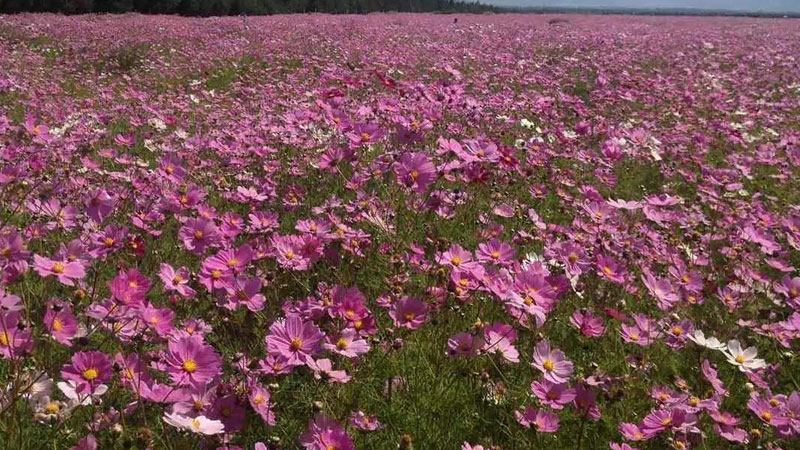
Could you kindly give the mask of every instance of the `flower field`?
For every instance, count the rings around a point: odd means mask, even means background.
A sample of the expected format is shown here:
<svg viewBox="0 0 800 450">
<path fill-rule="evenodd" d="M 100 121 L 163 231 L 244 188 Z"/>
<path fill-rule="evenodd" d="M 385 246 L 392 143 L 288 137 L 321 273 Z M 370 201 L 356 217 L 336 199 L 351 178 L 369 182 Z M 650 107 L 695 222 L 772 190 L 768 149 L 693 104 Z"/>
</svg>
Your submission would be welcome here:
<svg viewBox="0 0 800 450">
<path fill-rule="evenodd" d="M 773 19 L 591 16 L 370 14 L 208 18 L 130 15 L 24 15 L 0 16 L 0 447 L 12 449 L 532 449 L 800 449 L 800 21 Z"/>
</svg>

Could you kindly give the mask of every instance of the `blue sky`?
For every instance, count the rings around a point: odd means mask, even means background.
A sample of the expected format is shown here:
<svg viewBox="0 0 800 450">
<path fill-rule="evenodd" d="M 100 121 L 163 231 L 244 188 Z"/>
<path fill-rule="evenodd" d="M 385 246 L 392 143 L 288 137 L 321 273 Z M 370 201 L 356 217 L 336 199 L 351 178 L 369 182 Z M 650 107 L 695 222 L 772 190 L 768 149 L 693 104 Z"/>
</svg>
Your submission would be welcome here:
<svg viewBox="0 0 800 450">
<path fill-rule="evenodd" d="M 561 6 L 584 7 L 625 7 L 648 8 L 671 7 L 705 9 L 722 9 L 742 11 L 789 12 L 800 12 L 800 0 L 484 0 L 485 2 L 498 5 L 529 6 L 547 6 L 556 7 Z"/>
</svg>

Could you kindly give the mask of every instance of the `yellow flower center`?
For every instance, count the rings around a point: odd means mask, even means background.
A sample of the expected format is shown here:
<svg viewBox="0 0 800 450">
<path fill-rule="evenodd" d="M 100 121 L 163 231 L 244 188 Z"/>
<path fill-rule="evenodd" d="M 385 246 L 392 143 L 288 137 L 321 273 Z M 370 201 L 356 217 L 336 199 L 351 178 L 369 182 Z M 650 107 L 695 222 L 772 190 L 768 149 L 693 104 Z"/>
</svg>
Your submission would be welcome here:
<svg viewBox="0 0 800 450">
<path fill-rule="evenodd" d="M 771 412 L 769 411 L 765 411 L 761 413 L 761 418 L 766 421 L 769 422 L 771 421 L 773 416 Z"/>
<path fill-rule="evenodd" d="M 61 320 L 57 318 L 53 320 L 52 325 L 52 330 L 56 332 L 60 332 L 62 330 L 63 326 L 63 324 Z"/>
<path fill-rule="evenodd" d="M 287 258 L 286 259 L 292 260 L 295 256 L 295 254 L 293 250 L 289 250 L 283 255 Z"/>
<path fill-rule="evenodd" d="M 97 378 L 99 374 L 97 369 L 93 368 L 90 368 L 83 371 L 82 375 L 86 380 L 91 381 Z"/>
<path fill-rule="evenodd" d="M 64 264 L 61 262 L 55 262 L 52 267 L 52 272 L 58 274 L 60 274 L 64 272 L 65 268 Z"/>
<path fill-rule="evenodd" d="M 239 263 L 238 259 L 234 258 L 232 258 L 227 262 L 227 266 L 231 268 L 236 267 Z"/>
<path fill-rule="evenodd" d="M 553 371 L 555 366 L 555 362 L 549 359 L 546 359 L 543 363 L 542 365 L 545 370 L 548 371 Z"/>
<path fill-rule="evenodd" d="M 114 244 L 114 239 L 110 237 L 106 237 L 103 241 L 104 245 L 105 245 L 108 247 L 112 247 Z"/>
<path fill-rule="evenodd" d="M 197 363 L 192 359 L 187 359 L 183 362 L 182 366 L 184 370 L 185 371 L 189 373 L 194 373 L 197 369 Z"/>
<path fill-rule="evenodd" d="M 204 235 L 203 231 L 199 230 L 198 230 L 194 232 L 194 238 L 200 240 L 198 239 L 202 239 L 204 236 Z"/>
<path fill-rule="evenodd" d="M 255 397 L 254 396 L 253 403 L 260 405 L 264 403 L 265 402 L 265 398 L 261 395 L 260 394 Z"/>
<path fill-rule="evenodd" d="M 661 420 L 661 425 L 664 426 L 669 426 L 672 422 L 672 421 L 671 417 L 665 417 L 665 418 Z"/>
<path fill-rule="evenodd" d="M 371 138 L 371 136 L 370 134 L 365 132 L 366 133 L 362 133 L 360 137 L 362 142 L 369 142 Z"/>
<path fill-rule="evenodd" d="M 462 259 L 458 256 L 454 256 L 451 260 L 452 265 L 457 266 L 455 267 L 459 266 L 462 261 Z"/>
<path fill-rule="evenodd" d="M 211 272 L 211 278 L 215 280 L 217 280 L 221 278 L 222 274 L 223 273 L 219 270 L 216 269 Z"/>
<path fill-rule="evenodd" d="M 347 349 L 348 345 L 348 344 L 346 340 L 342 338 L 341 338 L 337 341 L 336 346 L 336 348 L 340 350 L 344 350 Z"/>
<path fill-rule="evenodd" d="M 739 355 L 735 357 L 735 361 L 739 364 L 743 364 L 745 362 L 745 358 L 743 355 Z"/>
<path fill-rule="evenodd" d="M 295 351 L 297 351 L 301 349 L 303 345 L 303 340 L 300 338 L 295 338 L 291 340 L 290 345 L 290 350 Z"/>
<path fill-rule="evenodd" d="M 45 411 L 49 414 L 55 414 L 59 412 L 60 411 L 60 407 L 57 403 L 53 402 L 49 402 L 45 407 Z"/>
<path fill-rule="evenodd" d="M 410 172 L 410 176 L 413 180 L 417 180 L 420 174 L 419 173 L 417 170 L 413 170 Z"/>
<path fill-rule="evenodd" d="M 6 332 L 0 332 L 0 346 L 4 347 L 8 347 L 10 342 L 9 337 Z"/>
<path fill-rule="evenodd" d="M 500 252 L 496 250 L 491 252 L 491 257 L 494 259 L 499 259 L 500 255 Z"/>
<path fill-rule="evenodd" d="M 409 322 L 414 320 L 415 316 L 413 313 L 407 313 L 403 316 L 406 322 Z"/>
</svg>

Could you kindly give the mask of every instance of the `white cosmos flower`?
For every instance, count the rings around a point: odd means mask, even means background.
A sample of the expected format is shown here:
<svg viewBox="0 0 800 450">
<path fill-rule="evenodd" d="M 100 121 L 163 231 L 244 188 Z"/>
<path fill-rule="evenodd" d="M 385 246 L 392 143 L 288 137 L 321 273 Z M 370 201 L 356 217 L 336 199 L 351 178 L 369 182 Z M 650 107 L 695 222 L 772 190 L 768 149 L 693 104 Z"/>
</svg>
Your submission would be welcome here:
<svg viewBox="0 0 800 450">
<path fill-rule="evenodd" d="M 66 382 L 58 382 L 57 386 L 62 393 L 69 399 L 68 404 L 71 406 L 84 406 L 103 403 L 100 397 L 108 391 L 108 386 L 103 384 L 95 386 L 93 391 L 88 390 L 84 387 L 79 386 L 73 381 L 71 380 Z"/>
<path fill-rule="evenodd" d="M 706 338 L 702 330 L 697 329 L 687 336 L 689 339 L 694 342 L 698 345 L 714 350 L 718 350 L 722 351 L 727 347 L 719 341 L 716 337 L 710 337 Z"/>
<path fill-rule="evenodd" d="M 224 430 L 224 425 L 221 421 L 209 419 L 202 415 L 194 417 L 187 416 L 176 413 L 164 414 L 163 420 L 167 423 L 182 430 L 187 430 L 197 434 L 210 435 L 221 434 Z"/>
<path fill-rule="evenodd" d="M 743 350 L 739 340 L 732 340 L 728 342 L 727 349 L 723 351 L 727 358 L 728 362 L 738 367 L 740 371 L 745 372 L 762 368 L 766 366 L 766 364 L 764 360 L 756 358 L 757 354 L 757 349 L 754 347 L 749 347 Z"/>
</svg>

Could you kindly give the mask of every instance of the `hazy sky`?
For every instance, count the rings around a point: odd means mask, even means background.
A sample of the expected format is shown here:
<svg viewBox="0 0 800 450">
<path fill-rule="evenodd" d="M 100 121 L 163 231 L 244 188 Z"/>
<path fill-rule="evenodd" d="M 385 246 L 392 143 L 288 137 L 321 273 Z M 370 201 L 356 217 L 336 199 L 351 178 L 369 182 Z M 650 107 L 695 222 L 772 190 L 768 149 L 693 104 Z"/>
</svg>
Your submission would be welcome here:
<svg viewBox="0 0 800 450">
<path fill-rule="evenodd" d="M 529 6 L 548 6 L 555 7 L 562 6 L 585 7 L 623 7 L 652 8 L 671 7 L 705 9 L 722 9 L 744 11 L 800 12 L 800 0 L 483 0 L 489 3 L 500 5 Z"/>
</svg>

